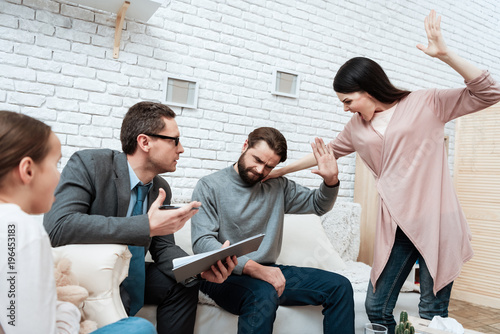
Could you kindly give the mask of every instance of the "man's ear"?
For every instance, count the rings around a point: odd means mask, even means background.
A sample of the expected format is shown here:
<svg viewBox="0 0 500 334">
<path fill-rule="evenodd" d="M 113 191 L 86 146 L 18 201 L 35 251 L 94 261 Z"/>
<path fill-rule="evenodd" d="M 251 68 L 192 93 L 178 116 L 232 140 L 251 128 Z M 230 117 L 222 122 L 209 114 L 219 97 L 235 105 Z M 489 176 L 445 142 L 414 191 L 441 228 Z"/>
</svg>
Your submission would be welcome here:
<svg viewBox="0 0 500 334">
<path fill-rule="evenodd" d="M 20 162 L 18 166 L 18 171 L 20 180 L 24 183 L 22 184 L 27 184 L 31 183 L 34 177 L 35 172 L 34 169 L 34 162 L 31 157 L 24 157 Z"/>
<path fill-rule="evenodd" d="M 248 139 L 246 139 L 243 145 L 242 149 L 242 153 L 244 153 L 248 148 Z"/>
<path fill-rule="evenodd" d="M 144 152 L 148 153 L 151 147 L 150 148 L 150 143 L 151 143 L 150 139 L 147 135 L 143 134 L 139 134 L 137 137 L 137 149 L 139 149 L 143 151 Z"/>
</svg>

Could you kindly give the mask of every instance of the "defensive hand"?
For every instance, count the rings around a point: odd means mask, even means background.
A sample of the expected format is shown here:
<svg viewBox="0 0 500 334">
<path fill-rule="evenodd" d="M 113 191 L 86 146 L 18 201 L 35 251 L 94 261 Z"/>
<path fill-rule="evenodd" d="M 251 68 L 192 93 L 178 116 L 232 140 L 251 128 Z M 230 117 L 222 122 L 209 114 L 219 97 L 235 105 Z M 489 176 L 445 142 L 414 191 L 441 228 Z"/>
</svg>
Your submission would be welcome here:
<svg viewBox="0 0 500 334">
<path fill-rule="evenodd" d="M 338 166 L 334 155 L 330 147 L 324 144 L 323 140 L 320 138 L 315 138 L 315 143 L 311 143 L 312 148 L 314 156 L 318 164 L 318 168 L 311 171 L 313 173 L 321 176 L 324 180 L 325 184 L 329 186 L 335 186 L 338 182 Z"/>
</svg>

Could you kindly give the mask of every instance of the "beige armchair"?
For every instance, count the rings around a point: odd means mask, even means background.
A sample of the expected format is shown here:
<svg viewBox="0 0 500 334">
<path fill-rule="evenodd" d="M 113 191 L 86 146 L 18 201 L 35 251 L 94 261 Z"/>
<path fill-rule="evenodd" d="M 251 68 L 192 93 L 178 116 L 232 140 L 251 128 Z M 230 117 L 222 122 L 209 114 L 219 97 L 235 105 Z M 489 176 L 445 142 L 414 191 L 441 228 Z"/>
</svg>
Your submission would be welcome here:
<svg viewBox="0 0 500 334">
<path fill-rule="evenodd" d="M 53 249 L 54 264 L 62 258 L 67 258 L 71 260 L 72 264 L 72 271 L 78 278 L 79 284 L 88 290 L 89 296 L 83 305 L 82 312 L 84 319 L 96 321 L 99 327 L 115 322 L 127 316 L 120 297 L 119 287 L 121 283 L 127 276 L 131 254 L 126 245 L 108 244 L 91 244 L 87 245 L 70 245 L 54 248 Z"/>
</svg>

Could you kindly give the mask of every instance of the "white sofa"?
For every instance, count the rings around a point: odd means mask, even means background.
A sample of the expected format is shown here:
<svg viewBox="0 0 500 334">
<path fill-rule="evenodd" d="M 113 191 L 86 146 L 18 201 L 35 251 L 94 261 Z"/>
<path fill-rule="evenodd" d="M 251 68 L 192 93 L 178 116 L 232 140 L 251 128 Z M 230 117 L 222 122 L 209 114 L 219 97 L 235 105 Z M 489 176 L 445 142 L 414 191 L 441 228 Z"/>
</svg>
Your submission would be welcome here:
<svg viewBox="0 0 500 334">
<path fill-rule="evenodd" d="M 351 203 L 337 203 L 332 211 L 320 218 L 314 215 L 286 215 L 285 220 L 284 239 L 281 253 L 277 263 L 315 267 L 340 273 L 350 279 L 354 289 L 356 333 L 363 333 L 363 327 L 368 321 L 364 308 L 364 302 L 370 269 L 367 265 L 351 260 L 356 258 L 359 247 L 359 205 Z M 54 253 L 56 260 L 62 256 L 66 256 L 72 259 L 74 272 L 80 277 L 81 284 L 89 290 L 90 297 L 83 307 L 84 317 L 97 321 L 100 327 L 126 316 L 119 294 L 118 286 L 127 273 L 130 255 L 125 245 L 74 245 L 55 248 Z M 311 334 L 322 333 L 322 321 L 321 306 L 279 307 L 273 333 L 306 333 Z M 195 330 L 195 334 L 219 333 L 237 333 L 237 316 L 233 315 L 217 306 L 210 298 L 200 293 Z M 419 293 L 401 293 L 395 312 L 397 316 L 401 310 L 407 310 L 410 315 L 417 316 Z M 190 226 L 189 221 L 184 228 L 175 234 L 177 244 L 191 254 Z M 155 306 L 147 305 L 137 314 L 155 323 Z"/>
</svg>

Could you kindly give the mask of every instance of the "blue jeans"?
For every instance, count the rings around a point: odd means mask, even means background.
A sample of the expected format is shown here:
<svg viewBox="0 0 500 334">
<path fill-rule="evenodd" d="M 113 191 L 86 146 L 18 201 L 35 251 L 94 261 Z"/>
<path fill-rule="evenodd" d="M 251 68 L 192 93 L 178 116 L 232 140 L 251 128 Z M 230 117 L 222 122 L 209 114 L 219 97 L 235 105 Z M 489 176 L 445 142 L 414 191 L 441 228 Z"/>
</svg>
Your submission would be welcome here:
<svg viewBox="0 0 500 334">
<path fill-rule="evenodd" d="M 122 319 L 114 323 L 107 325 L 92 332 L 91 334 L 157 334 L 156 330 L 152 323 L 144 319 L 135 317 L 131 317 Z"/>
<path fill-rule="evenodd" d="M 276 312 L 279 305 L 289 306 L 296 305 L 323 305 L 323 312 L 324 318 L 323 323 L 324 333 L 349 334 L 354 333 L 354 310 L 353 291 L 350 282 L 344 277 L 335 273 L 317 269 L 278 265 L 271 265 L 281 269 L 286 281 L 285 290 L 279 299 L 276 291 L 272 285 L 264 281 L 252 278 L 247 275 L 231 275 L 223 284 L 217 284 L 205 281 L 201 283 L 200 289 L 211 297 L 220 306 L 231 313 L 239 315 L 238 326 L 238 334 L 244 334 L 256 333 L 261 334 L 272 333 Z"/>
<path fill-rule="evenodd" d="M 376 290 L 374 293 L 372 282 L 369 283 L 365 304 L 366 311 L 369 319 L 372 323 L 377 323 L 388 327 L 388 334 L 394 333 L 396 323 L 393 316 L 393 312 L 400 290 L 404 283 L 417 259 L 419 260 L 420 286 L 421 293 L 419 305 L 419 314 L 421 318 L 430 319 L 437 315 L 443 317 L 447 317 L 449 301 L 453 282 L 442 289 L 435 296 L 433 292 L 433 280 L 429 272 L 425 262 L 415 247 L 402 230 L 398 227 L 396 233 L 395 241 L 388 261 L 376 284 Z"/>
</svg>

